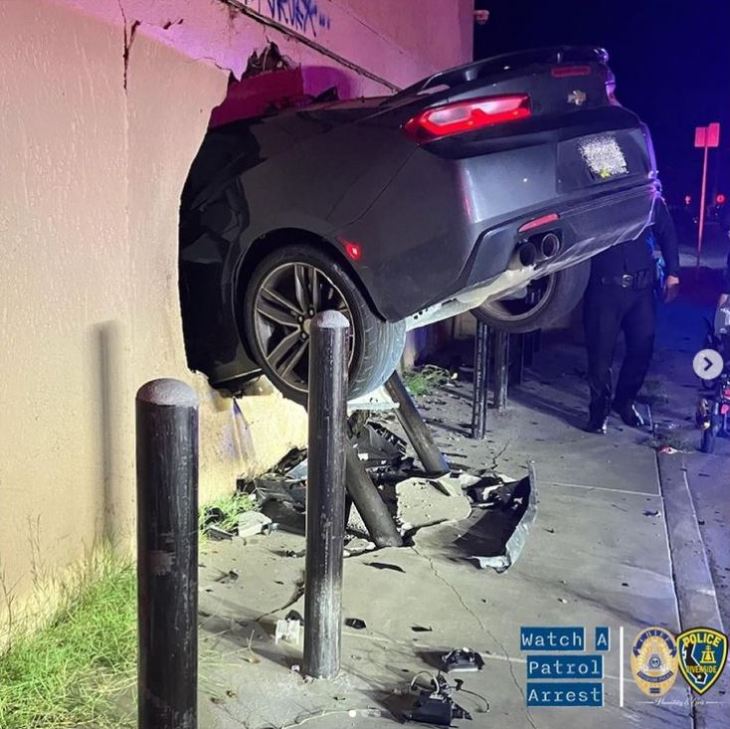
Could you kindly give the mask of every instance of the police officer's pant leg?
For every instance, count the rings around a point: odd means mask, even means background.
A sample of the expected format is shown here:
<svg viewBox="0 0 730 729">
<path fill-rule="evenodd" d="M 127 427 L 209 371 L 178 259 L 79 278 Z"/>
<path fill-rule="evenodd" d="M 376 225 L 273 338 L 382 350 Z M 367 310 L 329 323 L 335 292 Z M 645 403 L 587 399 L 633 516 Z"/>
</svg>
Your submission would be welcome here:
<svg viewBox="0 0 730 729">
<path fill-rule="evenodd" d="M 599 410 L 607 414 L 610 406 L 612 390 L 612 375 L 611 368 L 624 310 L 623 299 L 624 290 L 618 287 L 590 283 L 584 299 L 584 321 L 588 366 L 588 381 L 590 389 L 591 407 L 592 414 L 600 415 Z"/>
<path fill-rule="evenodd" d="M 634 301 L 624 316 L 622 326 L 624 332 L 626 348 L 626 355 L 621 368 L 616 388 L 615 401 L 618 406 L 632 404 L 642 386 L 650 365 L 653 353 L 655 330 L 656 308 L 654 294 L 651 288 L 634 291 Z"/>
</svg>

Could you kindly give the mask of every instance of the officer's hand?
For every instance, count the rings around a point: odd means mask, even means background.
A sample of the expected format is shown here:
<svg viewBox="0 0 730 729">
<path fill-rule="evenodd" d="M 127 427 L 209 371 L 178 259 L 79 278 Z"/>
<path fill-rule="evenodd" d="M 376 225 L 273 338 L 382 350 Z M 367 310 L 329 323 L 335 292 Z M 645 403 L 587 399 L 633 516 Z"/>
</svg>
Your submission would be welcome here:
<svg viewBox="0 0 730 729">
<path fill-rule="evenodd" d="M 719 296 L 718 305 L 717 303 L 718 308 L 726 305 L 730 299 L 730 294 L 724 293 Z"/>
<path fill-rule="evenodd" d="M 664 300 L 667 304 L 675 299 L 679 292 L 679 278 L 675 276 L 669 275 L 666 279 L 664 287 Z"/>
</svg>

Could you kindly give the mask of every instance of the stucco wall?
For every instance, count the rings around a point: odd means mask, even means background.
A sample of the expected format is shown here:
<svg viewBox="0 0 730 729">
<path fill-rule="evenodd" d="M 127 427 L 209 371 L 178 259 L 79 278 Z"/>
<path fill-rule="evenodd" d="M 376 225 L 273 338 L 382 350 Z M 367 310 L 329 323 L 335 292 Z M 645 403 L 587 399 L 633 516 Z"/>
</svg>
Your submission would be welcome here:
<svg viewBox="0 0 730 729">
<path fill-rule="evenodd" d="M 134 505 L 134 393 L 151 377 L 174 376 L 193 383 L 201 399 L 201 498 L 232 490 L 237 475 L 263 470 L 306 437 L 304 411 L 273 394 L 241 398 L 240 413 L 186 368 L 177 289 L 177 215 L 181 187 L 204 133 L 211 109 L 223 99 L 230 70 L 239 75 L 252 51 L 274 39 L 288 56 L 308 69 L 332 68 L 333 78 L 346 78 L 351 93 L 386 93 L 387 87 L 318 52 L 318 43 L 400 86 L 443 66 L 467 60 L 471 52 L 469 1 L 319 0 L 324 24 L 296 29 L 294 21 L 281 23 L 317 42 L 313 48 L 216 0 L 4 0 L 0 5 L 0 125 L 4 139 L 0 177 L 0 322 L 0 574 L 20 602 L 30 593 L 32 567 L 55 576 L 106 535 L 130 543 Z M 440 27 L 448 39 L 431 45 L 423 39 Z M 276 20 L 267 0 L 247 4 Z M 328 74 L 310 73 L 312 87 L 326 82 Z M 425 8 L 434 11 L 428 22 L 419 26 Z"/>
</svg>

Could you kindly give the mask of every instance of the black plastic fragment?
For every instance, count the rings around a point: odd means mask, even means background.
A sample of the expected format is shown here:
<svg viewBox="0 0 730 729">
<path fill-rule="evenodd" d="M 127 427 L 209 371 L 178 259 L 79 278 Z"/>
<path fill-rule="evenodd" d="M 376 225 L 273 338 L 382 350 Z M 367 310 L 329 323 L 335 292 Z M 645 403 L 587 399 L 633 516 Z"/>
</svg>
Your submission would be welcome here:
<svg viewBox="0 0 730 729">
<path fill-rule="evenodd" d="M 380 562 L 367 562 L 366 565 L 373 567 L 379 570 L 389 570 L 398 572 L 402 573 L 406 573 L 404 569 L 400 566 L 388 563 Z"/>
<path fill-rule="evenodd" d="M 410 721 L 438 726 L 450 727 L 454 719 L 472 719 L 471 715 L 459 705 L 455 704 L 451 698 L 443 693 L 427 691 L 422 691 L 416 700 L 414 708 L 410 713 L 405 714 L 405 718 Z"/>
<path fill-rule="evenodd" d="M 345 618 L 345 625 L 354 629 L 358 630 L 362 630 L 366 628 L 366 623 L 362 619 L 356 618 Z"/>
<path fill-rule="evenodd" d="M 467 648 L 453 650 L 442 657 L 442 669 L 448 673 L 455 672 L 473 672 L 481 670 L 484 665 L 483 657 L 478 653 Z"/>
</svg>

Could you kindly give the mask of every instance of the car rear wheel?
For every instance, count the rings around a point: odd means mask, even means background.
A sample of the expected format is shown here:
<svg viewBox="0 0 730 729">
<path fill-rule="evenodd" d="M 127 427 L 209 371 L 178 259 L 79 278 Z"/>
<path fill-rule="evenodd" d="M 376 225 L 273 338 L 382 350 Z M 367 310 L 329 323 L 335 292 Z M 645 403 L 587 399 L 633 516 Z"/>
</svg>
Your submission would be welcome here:
<svg viewBox="0 0 730 729">
<path fill-rule="evenodd" d="M 571 312 L 579 302 L 585 291 L 590 274 L 590 261 L 586 261 L 542 277 L 531 282 L 519 295 L 486 302 L 472 310 L 477 319 L 496 329 L 517 333 L 526 333 L 547 327 Z"/>
<path fill-rule="evenodd" d="M 243 317 L 244 335 L 256 361 L 275 386 L 286 396 L 299 402 L 306 402 L 310 366 L 309 341 L 311 321 L 316 313 L 326 310 L 339 310 L 350 322 L 348 355 L 349 369 L 348 395 L 352 399 L 371 392 L 381 386 L 396 368 L 405 346 L 405 322 L 386 322 L 375 313 L 344 265 L 320 249 L 305 245 L 289 245 L 276 250 L 258 264 L 246 288 Z"/>
</svg>

